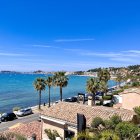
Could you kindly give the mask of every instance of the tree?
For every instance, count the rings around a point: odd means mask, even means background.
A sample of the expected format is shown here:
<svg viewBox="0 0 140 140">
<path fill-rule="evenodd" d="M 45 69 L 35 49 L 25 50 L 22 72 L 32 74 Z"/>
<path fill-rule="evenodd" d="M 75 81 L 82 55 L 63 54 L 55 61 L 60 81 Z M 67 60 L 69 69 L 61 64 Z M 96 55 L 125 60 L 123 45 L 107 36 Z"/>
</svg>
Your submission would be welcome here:
<svg viewBox="0 0 140 140">
<path fill-rule="evenodd" d="M 39 109 L 41 109 L 40 104 L 41 106 L 41 93 L 44 89 L 45 91 L 45 80 L 42 78 L 37 78 L 34 83 L 34 87 L 39 93 Z"/>
<path fill-rule="evenodd" d="M 120 139 L 125 140 L 135 140 L 135 139 L 139 133 L 140 131 L 138 127 L 138 126 L 135 125 L 131 123 L 127 122 L 122 122 L 118 124 L 115 129 L 115 132 L 119 135 Z"/>
<path fill-rule="evenodd" d="M 99 86 L 99 91 L 100 91 L 106 94 L 108 90 L 108 87 L 106 82 L 102 81 L 100 81 Z"/>
<path fill-rule="evenodd" d="M 54 84 L 55 86 L 59 86 L 60 88 L 60 101 L 62 101 L 62 88 L 67 86 L 68 84 L 68 78 L 69 77 L 65 76 L 65 72 L 56 72 L 54 75 Z"/>
<path fill-rule="evenodd" d="M 76 137 L 72 138 L 72 140 L 79 140 L 83 139 L 88 140 L 94 140 L 95 139 L 95 135 L 91 135 L 89 132 L 85 131 L 85 132 L 78 133 Z"/>
<path fill-rule="evenodd" d="M 99 83 L 97 79 L 95 78 L 92 78 L 88 79 L 86 86 L 86 88 L 87 92 L 91 93 L 93 97 L 93 100 L 95 106 L 95 97 L 96 93 L 99 89 Z"/>
<path fill-rule="evenodd" d="M 105 83 L 109 82 L 107 81 L 110 80 L 110 72 L 106 69 L 101 69 L 98 73 L 99 82 L 100 81 L 104 81 Z"/>
<path fill-rule="evenodd" d="M 55 130 L 51 131 L 50 129 L 46 129 L 44 130 L 50 140 L 56 140 L 56 137 L 60 137 L 61 139 L 61 137 L 57 131 Z"/>
<path fill-rule="evenodd" d="M 110 129 L 114 130 L 117 125 L 121 122 L 122 122 L 122 121 L 121 117 L 117 115 L 113 115 L 110 119 L 111 120 L 105 120 L 104 122 L 106 129 Z"/>
<path fill-rule="evenodd" d="M 111 130 L 103 130 L 105 131 L 101 132 L 100 136 L 99 134 L 100 140 L 120 140 L 119 136 Z"/>
<path fill-rule="evenodd" d="M 97 117 L 93 119 L 91 125 L 92 128 L 97 128 L 101 125 L 105 126 L 104 125 L 104 122 L 102 118 L 98 117 Z"/>
<path fill-rule="evenodd" d="M 48 87 L 49 93 L 49 98 L 48 96 L 49 102 L 49 108 L 50 106 L 50 91 L 51 87 L 53 84 L 53 78 L 52 77 L 48 77 L 45 81 L 45 83 Z"/>
<path fill-rule="evenodd" d="M 106 69 L 102 69 L 98 72 L 98 76 L 100 84 L 100 91 L 104 92 L 106 94 L 108 90 L 108 80 L 110 80 L 110 72 Z"/>
<path fill-rule="evenodd" d="M 140 120 L 140 105 L 139 107 L 135 107 L 134 110 L 135 112 L 139 118 Z"/>
</svg>

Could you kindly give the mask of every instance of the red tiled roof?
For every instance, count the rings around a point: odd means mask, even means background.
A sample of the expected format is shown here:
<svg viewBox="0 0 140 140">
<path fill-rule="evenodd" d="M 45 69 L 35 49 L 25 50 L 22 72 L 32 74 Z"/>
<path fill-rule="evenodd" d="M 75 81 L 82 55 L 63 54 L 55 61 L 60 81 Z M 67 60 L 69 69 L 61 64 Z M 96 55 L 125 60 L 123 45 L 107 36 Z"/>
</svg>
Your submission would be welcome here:
<svg viewBox="0 0 140 140">
<path fill-rule="evenodd" d="M 31 134 L 36 134 L 37 138 L 37 140 L 41 140 L 41 122 L 35 121 L 30 123 L 25 124 L 21 124 L 21 125 L 14 128 L 10 129 L 7 131 L 5 132 L 11 132 L 15 133 L 20 134 L 28 138 L 29 136 L 29 138 L 33 135 Z"/>
<path fill-rule="evenodd" d="M 122 106 L 122 103 L 116 103 L 118 104 L 114 104 L 113 107 L 114 108 L 118 108 L 119 110 Z"/>
<path fill-rule="evenodd" d="M 105 120 L 110 118 L 112 116 L 116 114 L 120 116 L 121 117 L 123 121 L 131 121 L 133 119 L 133 115 L 136 114 L 132 111 L 124 109 L 117 109 L 110 107 L 98 106 L 94 106 L 92 107 L 87 105 L 83 105 L 76 103 L 61 102 L 43 111 L 42 112 L 41 114 L 45 116 L 46 116 L 62 120 L 68 122 L 76 124 L 77 122 L 77 113 L 84 114 L 86 118 L 87 122 L 87 125 L 90 125 L 92 121 L 92 119 L 96 117 L 100 117 Z"/>
</svg>

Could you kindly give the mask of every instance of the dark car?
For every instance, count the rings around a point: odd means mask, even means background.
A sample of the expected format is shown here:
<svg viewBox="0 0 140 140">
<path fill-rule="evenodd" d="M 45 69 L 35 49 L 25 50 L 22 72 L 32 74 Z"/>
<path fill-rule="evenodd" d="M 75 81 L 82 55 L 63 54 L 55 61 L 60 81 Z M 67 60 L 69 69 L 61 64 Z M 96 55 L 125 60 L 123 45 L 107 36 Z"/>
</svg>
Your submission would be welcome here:
<svg viewBox="0 0 140 140">
<path fill-rule="evenodd" d="M 17 118 L 15 114 L 13 113 L 6 113 L 2 114 L 2 115 L 0 119 L 2 122 L 7 121 L 11 121 Z"/>
<path fill-rule="evenodd" d="M 65 102 L 77 102 L 77 97 L 72 97 L 70 98 L 64 99 Z"/>
</svg>

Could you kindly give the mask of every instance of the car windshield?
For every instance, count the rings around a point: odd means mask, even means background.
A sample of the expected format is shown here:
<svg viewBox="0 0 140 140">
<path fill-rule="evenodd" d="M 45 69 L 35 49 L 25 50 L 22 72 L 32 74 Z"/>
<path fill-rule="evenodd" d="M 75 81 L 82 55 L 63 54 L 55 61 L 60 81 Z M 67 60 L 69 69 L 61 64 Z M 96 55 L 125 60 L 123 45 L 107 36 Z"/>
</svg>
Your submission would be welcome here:
<svg viewBox="0 0 140 140">
<path fill-rule="evenodd" d="M 2 116 L 7 116 L 8 114 L 7 113 L 3 113 Z"/>
<path fill-rule="evenodd" d="M 25 112 L 25 110 L 23 109 L 21 109 L 20 112 Z"/>
</svg>

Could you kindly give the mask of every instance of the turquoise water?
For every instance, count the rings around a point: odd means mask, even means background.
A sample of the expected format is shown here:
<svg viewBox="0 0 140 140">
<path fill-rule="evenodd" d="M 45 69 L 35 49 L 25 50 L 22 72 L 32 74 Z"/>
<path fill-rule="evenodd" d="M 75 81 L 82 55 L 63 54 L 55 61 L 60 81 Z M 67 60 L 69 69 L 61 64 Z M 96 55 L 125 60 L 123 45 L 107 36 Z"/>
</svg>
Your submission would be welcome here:
<svg viewBox="0 0 140 140">
<path fill-rule="evenodd" d="M 36 90 L 34 89 L 33 84 L 34 80 L 38 77 L 47 77 L 46 75 L 36 74 L 0 74 L 0 112 L 4 112 L 12 110 L 14 106 L 26 107 L 33 106 L 38 104 L 38 94 Z M 82 92 L 84 93 L 86 92 L 85 85 L 86 87 L 86 82 L 89 77 L 83 76 L 69 76 L 69 83 L 67 87 L 63 88 L 63 98 L 65 98 L 77 95 L 78 92 Z M 59 88 L 57 87 L 52 87 L 51 92 L 51 101 L 54 101 L 59 100 Z M 47 87 L 45 92 L 44 90 L 42 93 L 42 103 L 46 102 L 47 104 L 48 100 L 48 89 Z M 115 84 L 113 81 L 109 81 L 109 86 L 114 86 Z"/>
</svg>

